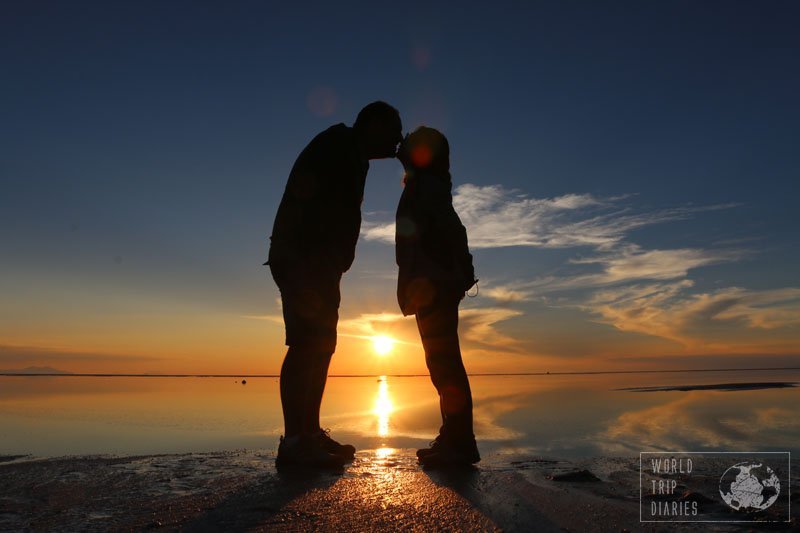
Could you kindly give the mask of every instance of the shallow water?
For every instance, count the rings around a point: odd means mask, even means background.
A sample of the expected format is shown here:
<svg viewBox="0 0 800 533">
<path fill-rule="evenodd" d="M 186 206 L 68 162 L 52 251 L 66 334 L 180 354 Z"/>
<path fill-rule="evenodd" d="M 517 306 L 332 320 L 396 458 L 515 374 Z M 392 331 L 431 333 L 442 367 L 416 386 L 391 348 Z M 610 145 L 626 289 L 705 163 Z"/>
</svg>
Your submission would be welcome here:
<svg viewBox="0 0 800 533">
<path fill-rule="evenodd" d="M 782 371 L 751 371 L 471 377 L 475 409 L 475 431 L 483 456 L 538 455 L 571 458 L 605 455 L 638 456 L 639 451 L 800 451 L 800 387 L 747 390 L 708 390 L 633 392 L 621 388 L 760 382 L 800 382 L 800 370 Z M 243 449 L 275 450 L 282 427 L 277 378 L 249 377 L 245 386 L 236 378 L 96 377 L 40 377 L 0 376 L 0 454 L 31 454 L 37 456 L 85 454 L 136 454 L 201 452 Z M 355 444 L 360 449 L 414 448 L 425 444 L 436 435 L 440 421 L 436 394 L 427 377 L 331 377 L 323 404 L 322 421 L 337 439 Z"/>
</svg>

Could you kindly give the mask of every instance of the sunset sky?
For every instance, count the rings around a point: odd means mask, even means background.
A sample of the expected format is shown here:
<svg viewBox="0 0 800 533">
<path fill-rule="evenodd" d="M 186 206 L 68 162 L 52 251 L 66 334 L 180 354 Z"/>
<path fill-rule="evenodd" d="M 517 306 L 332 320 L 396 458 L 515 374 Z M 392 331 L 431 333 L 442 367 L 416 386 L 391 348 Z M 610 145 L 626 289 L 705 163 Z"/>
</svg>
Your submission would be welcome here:
<svg viewBox="0 0 800 533">
<path fill-rule="evenodd" d="M 340 121 L 351 125 L 360 107 L 379 98 L 399 108 L 406 132 L 422 124 L 440 129 L 450 140 L 454 204 L 467 228 L 481 289 L 462 303 L 460 331 L 465 362 L 470 372 L 506 372 L 800 366 L 800 257 L 798 196 L 800 100 L 800 5 L 787 2 L 466 2 L 451 10 L 442 3 L 256 2 L 6 2 L 0 10 L 0 371 L 41 365 L 72 372 L 179 373 L 277 373 L 285 350 L 278 292 L 264 263 L 275 213 L 295 156 L 316 133 Z M 402 189 L 398 161 L 372 161 L 363 205 L 364 221 L 355 264 L 343 279 L 339 345 L 330 371 L 335 374 L 398 374 L 426 372 L 413 318 L 402 318 L 395 299 L 394 211 Z M 389 348 L 373 343 L 375 335 L 396 340 Z"/>
</svg>

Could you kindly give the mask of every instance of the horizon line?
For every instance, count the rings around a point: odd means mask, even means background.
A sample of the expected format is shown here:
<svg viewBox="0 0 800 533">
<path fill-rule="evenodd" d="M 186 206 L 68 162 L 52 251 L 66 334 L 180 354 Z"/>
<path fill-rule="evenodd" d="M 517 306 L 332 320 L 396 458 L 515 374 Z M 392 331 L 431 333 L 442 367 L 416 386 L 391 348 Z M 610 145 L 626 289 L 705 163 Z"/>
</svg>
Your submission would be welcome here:
<svg viewBox="0 0 800 533">
<path fill-rule="evenodd" d="M 704 372 L 758 371 L 775 370 L 800 370 L 800 367 L 750 367 L 746 368 L 719 368 L 685 369 L 628 370 L 569 371 L 549 371 L 529 372 L 467 373 L 469 377 L 492 376 L 533 376 L 556 375 L 590 375 L 623 374 L 664 373 Z M 37 377 L 160 377 L 183 378 L 187 377 L 206 378 L 279 378 L 281 374 L 209 374 L 205 373 L 191 374 L 161 374 L 139 373 L 75 373 L 69 372 L 47 373 L 23 372 L 4 371 L 0 372 L 0 376 Z M 426 377 L 430 374 L 330 374 L 328 378 L 367 377 L 375 378 L 386 377 Z"/>
</svg>

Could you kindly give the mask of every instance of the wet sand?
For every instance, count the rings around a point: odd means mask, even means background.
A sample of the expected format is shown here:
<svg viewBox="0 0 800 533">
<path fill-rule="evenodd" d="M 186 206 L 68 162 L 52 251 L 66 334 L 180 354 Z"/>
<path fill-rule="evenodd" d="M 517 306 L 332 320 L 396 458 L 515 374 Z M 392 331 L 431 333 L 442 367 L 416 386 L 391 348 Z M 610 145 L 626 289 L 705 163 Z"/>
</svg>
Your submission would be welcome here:
<svg viewBox="0 0 800 533">
<path fill-rule="evenodd" d="M 355 461 L 342 472 L 319 472 L 292 469 L 276 471 L 273 451 L 253 451 L 121 457 L 92 456 L 41 459 L 15 456 L 0 457 L 0 530 L 130 530 L 153 529 L 200 531 L 410 530 L 417 531 L 639 531 L 711 530 L 716 531 L 789 530 L 798 523 L 780 524 L 643 524 L 639 522 L 639 458 L 600 458 L 572 461 L 530 456 L 487 456 L 477 468 L 449 471 L 424 471 L 417 465 L 413 450 L 359 450 Z"/>
</svg>

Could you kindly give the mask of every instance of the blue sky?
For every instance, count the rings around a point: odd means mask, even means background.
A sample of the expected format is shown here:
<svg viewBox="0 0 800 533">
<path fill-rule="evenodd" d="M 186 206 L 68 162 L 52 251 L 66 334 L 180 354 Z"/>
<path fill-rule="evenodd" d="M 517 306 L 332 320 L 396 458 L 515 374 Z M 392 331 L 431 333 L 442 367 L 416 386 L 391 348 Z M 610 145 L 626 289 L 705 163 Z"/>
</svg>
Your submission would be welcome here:
<svg viewBox="0 0 800 533">
<path fill-rule="evenodd" d="M 534 2 L 464 3 L 455 9 L 439 4 L 216 3 L 191 2 L 51 3 L 7 2 L 0 8 L 0 53 L 5 75 L 0 90 L 0 186 L 1 289 L 0 367 L 30 364 L 73 365 L 72 353 L 93 353 L 92 365 L 121 370 L 195 369 L 275 371 L 283 351 L 275 288 L 262 266 L 275 211 L 294 158 L 315 133 L 338 121 L 350 124 L 363 104 L 382 98 L 400 109 L 406 130 L 424 124 L 441 129 L 450 139 L 455 204 L 468 228 L 482 294 L 465 302 L 461 318 L 466 360 L 473 368 L 533 370 L 560 365 L 612 365 L 621 358 L 651 357 L 660 364 L 693 356 L 747 354 L 749 363 L 800 354 L 796 188 L 798 168 L 800 9 L 788 2 Z M 401 169 L 397 161 L 376 161 L 371 167 L 364 204 L 365 220 L 357 261 L 345 278 L 341 333 L 356 339 L 388 329 L 414 349 L 414 330 L 396 316 L 391 222 L 400 190 Z M 344 355 L 340 370 L 358 370 L 357 357 Z M 391 370 L 424 366 L 397 361 L 381 363 Z"/>
</svg>

